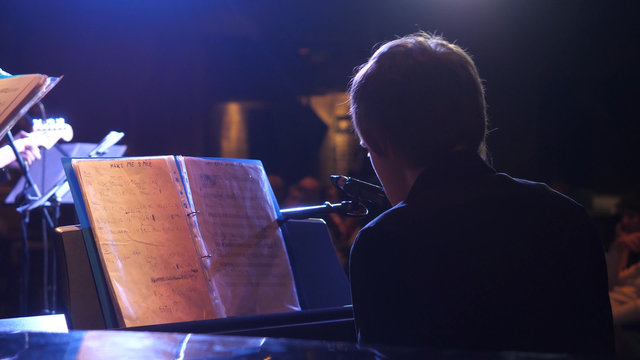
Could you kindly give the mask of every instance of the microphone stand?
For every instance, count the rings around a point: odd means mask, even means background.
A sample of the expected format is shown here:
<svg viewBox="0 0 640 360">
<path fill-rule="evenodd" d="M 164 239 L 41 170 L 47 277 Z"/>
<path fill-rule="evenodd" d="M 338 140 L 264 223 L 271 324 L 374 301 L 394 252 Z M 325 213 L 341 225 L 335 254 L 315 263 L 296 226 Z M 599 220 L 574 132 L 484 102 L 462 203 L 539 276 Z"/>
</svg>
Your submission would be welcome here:
<svg viewBox="0 0 640 360">
<path fill-rule="evenodd" d="M 22 276 L 20 286 L 20 298 L 19 311 L 22 316 L 26 316 L 28 311 L 30 256 L 28 238 L 28 225 L 30 221 L 30 211 L 19 211 L 21 220 L 22 238 Z M 9 144 L 13 151 L 20 168 L 27 183 L 27 187 L 24 191 L 25 201 L 30 201 L 40 198 L 41 194 L 35 182 L 34 182 L 28 167 L 17 148 L 11 131 L 7 131 L 7 136 Z M 42 207 L 42 231 L 44 266 L 43 272 L 48 278 L 48 231 L 54 229 L 55 225 L 49 213 L 45 207 Z M 44 278 L 44 312 L 50 313 L 48 297 L 48 283 L 46 278 Z"/>
<path fill-rule="evenodd" d="M 331 184 L 337 188 L 351 200 L 343 201 L 340 203 L 332 204 L 328 201 L 321 205 L 299 207 L 286 209 L 281 210 L 282 217 L 281 224 L 290 219 L 305 219 L 311 217 L 320 217 L 332 213 L 336 213 L 353 217 L 364 217 L 370 214 L 370 206 L 376 213 L 381 212 L 391 207 L 382 187 L 353 178 L 341 175 L 330 175 Z"/>
<path fill-rule="evenodd" d="M 330 181 L 332 185 L 338 189 L 349 198 L 358 200 L 367 204 L 375 212 L 381 212 L 391 207 L 390 204 L 382 187 L 355 178 L 342 175 L 330 175 Z"/>
<path fill-rule="evenodd" d="M 45 195 L 30 199 L 24 204 L 17 208 L 19 212 L 28 211 L 39 207 L 48 205 L 51 198 L 57 199 L 61 197 L 70 190 L 66 176 L 65 176 L 57 182 Z M 115 131 L 110 131 L 93 150 L 86 156 L 90 158 L 101 157 L 107 154 L 107 151 L 124 137 L 124 133 Z"/>
<path fill-rule="evenodd" d="M 281 224 L 290 219 L 304 219 L 312 217 L 320 217 L 332 213 L 336 213 L 354 217 L 363 217 L 369 214 L 369 210 L 362 204 L 355 201 L 341 201 L 343 202 L 333 204 L 328 201 L 321 205 L 308 206 L 284 209 L 281 210 L 282 217 Z"/>
</svg>

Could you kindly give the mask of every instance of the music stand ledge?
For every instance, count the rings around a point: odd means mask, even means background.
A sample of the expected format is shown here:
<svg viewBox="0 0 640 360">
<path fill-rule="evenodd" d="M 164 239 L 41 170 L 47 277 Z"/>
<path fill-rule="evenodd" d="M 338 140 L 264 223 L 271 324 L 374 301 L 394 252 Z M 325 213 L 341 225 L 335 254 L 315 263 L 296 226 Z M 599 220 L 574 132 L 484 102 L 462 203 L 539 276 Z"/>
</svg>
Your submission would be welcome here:
<svg viewBox="0 0 640 360">
<path fill-rule="evenodd" d="M 324 221 L 317 219 L 309 220 L 289 220 L 283 230 L 302 311 L 228 318 L 127 328 L 122 330 L 202 333 L 236 335 L 277 337 L 356 342 L 348 282 L 336 256 Z M 86 249 L 82 231 L 79 225 L 56 227 L 59 238 L 61 252 L 60 256 L 61 272 L 66 278 L 60 279 L 61 286 L 62 302 L 66 305 L 69 328 L 76 330 L 106 329 L 105 322 Z"/>
</svg>

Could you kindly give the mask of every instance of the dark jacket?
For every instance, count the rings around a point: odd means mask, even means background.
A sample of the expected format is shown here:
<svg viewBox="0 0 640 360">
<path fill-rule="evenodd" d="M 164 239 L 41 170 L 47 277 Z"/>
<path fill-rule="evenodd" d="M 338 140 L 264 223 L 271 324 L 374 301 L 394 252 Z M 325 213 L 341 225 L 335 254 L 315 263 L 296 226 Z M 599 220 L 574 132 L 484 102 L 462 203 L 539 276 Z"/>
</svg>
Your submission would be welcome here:
<svg viewBox="0 0 640 360">
<path fill-rule="evenodd" d="M 414 184 L 406 200 L 381 215 L 361 230 L 353 246 L 350 257 L 350 273 L 355 320 L 360 343 L 386 344 L 497 351 L 509 350 L 562 353 L 612 354 L 614 350 L 611 312 L 607 289 L 607 279 L 602 246 L 586 212 L 579 204 L 541 184 L 518 179 L 496 172 L 475 154 L 457 154 L 425 170 Z"/>
</svg>

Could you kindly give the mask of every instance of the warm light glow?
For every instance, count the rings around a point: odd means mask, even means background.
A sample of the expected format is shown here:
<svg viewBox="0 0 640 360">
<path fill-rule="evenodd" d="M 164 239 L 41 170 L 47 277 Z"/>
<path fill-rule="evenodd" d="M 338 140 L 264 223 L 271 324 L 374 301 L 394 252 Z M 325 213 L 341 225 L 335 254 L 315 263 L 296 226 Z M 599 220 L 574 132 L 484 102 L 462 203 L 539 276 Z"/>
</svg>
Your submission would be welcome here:
<svg viewBox="0 0 640 360">
<path fill-rule="evenodd" d="M 223 109 L 221 132 L 221 156 L 227 158 L 248 158 L 249 156 L 248 133 L 247 124 L 241 104 L 237 102 L 231 102 L 224 104 Z"/>
<path fill-rule="evenodd" d="M 353 150 L 357 145 L 353 134 L 349 114 L 348 116 L 349 108 L 348 94 L 343 92 L 312 96 L 311 95 L 310 102 L 311 107 L 318 116 L 328 127 L 328 131 L 322 145 L 320 158 L 321 166 L 320 174 L 321 178 L 325 178 L 334 173 L 349 173 L 353 162 Z"/>
</svg>

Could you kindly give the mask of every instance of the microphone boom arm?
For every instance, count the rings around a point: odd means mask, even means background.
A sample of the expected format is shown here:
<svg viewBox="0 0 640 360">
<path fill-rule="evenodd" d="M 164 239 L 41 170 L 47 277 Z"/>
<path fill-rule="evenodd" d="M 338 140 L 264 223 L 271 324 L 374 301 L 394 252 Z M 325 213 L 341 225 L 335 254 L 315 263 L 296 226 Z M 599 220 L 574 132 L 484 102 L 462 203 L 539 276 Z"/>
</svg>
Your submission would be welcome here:
<svg viewBox="0 0 640 360">
<path fill-rule="evenodd" d="M 340 213 L 348 216 L 359 217 L 366 216 L 368 213 L 368 209 L 358 202 L 348 201 L 341 201 L 343 202 L 333 204 L 327 201 L 322 205 L 309 206 L 292 208 L 285 209 L 281 209 L 281 213 L 284 221 L 291 219 L 306 219 L 312 217 L 320 217 L 332 213 Z"/>
</svg>

